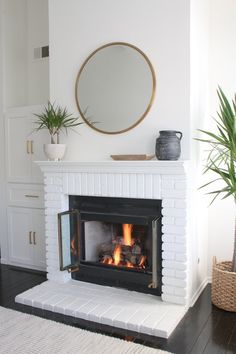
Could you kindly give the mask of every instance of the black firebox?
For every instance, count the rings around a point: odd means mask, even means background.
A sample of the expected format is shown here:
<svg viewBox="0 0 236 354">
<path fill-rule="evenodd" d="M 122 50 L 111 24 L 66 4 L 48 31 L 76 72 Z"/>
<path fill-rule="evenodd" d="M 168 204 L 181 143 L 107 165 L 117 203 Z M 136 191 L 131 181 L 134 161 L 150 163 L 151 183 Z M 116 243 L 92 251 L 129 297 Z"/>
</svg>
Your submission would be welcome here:
<svg viewBox="0 0 236 354">
<path fill-rule="evenodd" d="M 69 196 L 69 211 L 58 214 L 59 236 L 60 270 L 67 270 L 72 273 L 72 278 L 78 280 L 111 286 L 126 288 L 132 290 L 159 295 L 161 294 L 161 215 L 161 200 L 105 197 L 77 196 Z"/>
</svg>

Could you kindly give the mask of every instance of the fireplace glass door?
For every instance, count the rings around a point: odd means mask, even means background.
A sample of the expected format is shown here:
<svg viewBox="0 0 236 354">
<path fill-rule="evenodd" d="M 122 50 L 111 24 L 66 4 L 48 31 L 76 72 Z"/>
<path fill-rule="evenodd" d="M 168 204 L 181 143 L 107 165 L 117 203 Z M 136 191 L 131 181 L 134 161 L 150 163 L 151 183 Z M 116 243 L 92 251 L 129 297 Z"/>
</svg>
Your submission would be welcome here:
<svg viewBox="0 0 236 354">
<path fill-rule="evenodd" d="M 68 211 L 58 214 L 58 224 L 59 246 L 60 270 L 66 270 L 70 271 L 77 270 L 79 265 L 80 255 L 80 249 L 79 234 L 78 230 L 80 217 L 79 211 L 73 210 L 72 211 Z"/>
</svg>

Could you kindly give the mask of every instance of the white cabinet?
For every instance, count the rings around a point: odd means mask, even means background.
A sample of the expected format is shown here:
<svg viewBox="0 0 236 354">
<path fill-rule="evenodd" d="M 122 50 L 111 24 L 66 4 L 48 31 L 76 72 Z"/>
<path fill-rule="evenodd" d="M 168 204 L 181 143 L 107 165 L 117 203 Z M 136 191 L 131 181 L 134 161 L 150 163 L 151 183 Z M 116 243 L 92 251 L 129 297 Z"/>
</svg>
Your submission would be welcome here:
<svg viewBox="0 0 236 354">
<path fill-rule="evenodd" d="M 9 256 L 10 264 L 40 270 L 45 270 L 46 259 L 44 227 L 44 210 L 19 207 L 8 207 L 8 220 L 9 242 Z"/>
<path fill-rule="evenodd" d="M 13 206 L 39 208 L 44 208 L 44 193 L 43 186 L 39 184 L 32 184 L 12 183 L 8 183 L 7 193 L 8 197 L 8 206 Z"/>
<path fill-rule="evenodd" d="M 45 234 L 45 225 L 44 210 L 39 210 L 35 209 L 33 210 L 32 211 L 32 228 L 33 232 L 32 236 L 33 240 L 32 239 L 33 245 L 33 254 L 34 266 L 42 270 L 46 270 L 46 255 Z"/>
<path fill-rule="evenodd" d="M 38 166 L 33 162 L 44 160 L 45 158 L 43 151 L 43 144 L 49 142 L 49 139 L 47 131 L 43 130 L 35 132 L 36 124 L 34 123 L 37 118 L 34 114 L 42 111 L 45 106 L 39 105 L 41 106 L 35 106 L 19 107 L 8 109 L 6 113 L 6 134 L 7 156 L 7 174 L 8 182 L 33 183 L 42 183 L 43 179 L 42 174 Z"/>
<path fill-rule="evenodd" d="M 44 223 L 43 177 L 39 167 L 33 162 L 46 159 L 43 152 L 43 144 L 49 142 L 49 137 L 46 130 L 35 132 L 36 124 L 34 123 L 37 118 L 34 114 L 38 114 L 43 110 L 44 106 L 38 105 L 36 106 L 17 107 L 8 109 L 5 116 L 6 138 L 7 183 L 8 209 L 8 232 L 9 254 L 9 263 L 13 265 L 40 270 L 45 270 L 46 266 L 46 260 Z"/>
</svg>

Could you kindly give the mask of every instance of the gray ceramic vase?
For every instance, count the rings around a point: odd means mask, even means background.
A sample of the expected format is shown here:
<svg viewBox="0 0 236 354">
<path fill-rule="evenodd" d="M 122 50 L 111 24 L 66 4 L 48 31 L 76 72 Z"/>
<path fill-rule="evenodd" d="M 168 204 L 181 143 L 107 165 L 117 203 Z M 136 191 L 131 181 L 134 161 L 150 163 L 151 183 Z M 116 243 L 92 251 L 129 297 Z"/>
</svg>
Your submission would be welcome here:
<svg viewBox="0 0 236 354">
<path fill-rule="evenodd" d="M 164 130 L 159 132 L 160 136 L 156 139 L 156 156 L 158 160 L 178 160 L 181 154 L 181 149 L 180 142 L 182 138 L 182 134 L 180 131 L 170 130 Z"/>
</svg>

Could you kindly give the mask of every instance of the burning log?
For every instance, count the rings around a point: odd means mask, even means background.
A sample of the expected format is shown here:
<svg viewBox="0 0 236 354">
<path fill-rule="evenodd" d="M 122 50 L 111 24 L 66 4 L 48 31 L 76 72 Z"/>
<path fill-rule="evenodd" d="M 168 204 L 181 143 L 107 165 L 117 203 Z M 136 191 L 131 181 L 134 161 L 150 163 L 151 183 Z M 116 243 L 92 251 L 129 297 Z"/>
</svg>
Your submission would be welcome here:
<svg viewBox="0 0 236 354">
<path fill-rule="evenodd" d="M 140 245 L 136 244 L 135 243 L 132 247 L 132 252 L 133 254 L 137 254 L 140 255 L 142 251 Z"/>
<path fill-rule="evenodd" d="M 140 254 L 141 255 L 137 255 L 130 253 L 132 254 L 128 254 L 126 258 L 132 265 L 137 266 L 141 263 L 142 259 L 144 256 Z"/>
<path fill-rule="evenodd" d="M 111 242 L 99 245 L 98 249 L 99 261 L 104 264 L 107 264 L 122 267 L 144 269 L 146 261 L 146 257 L 143 253 L 143 250 L 140 244 L 140 239 L 136 237 L 132 237 L 133 224 L 122 224 L 123 236 L 117 235 L 112 236 Z"/>
<path fill-rule="evenodd" d="M 104 255 L 101 260 L 101 263 L 108 264 L 112 264 L 113 263 L 113 259 L 112 256 L 106 255 Z"/>
<path fill-rule="evenodd" d="M 114 248 L 112 244 L 108 243 L 104 243 L 100 245 L 99 248 L 99 255 L 111 255 L 113 250 L 114 250 Z"/>
</svg>

